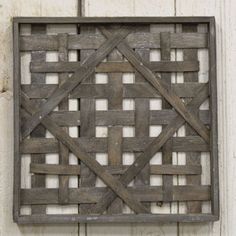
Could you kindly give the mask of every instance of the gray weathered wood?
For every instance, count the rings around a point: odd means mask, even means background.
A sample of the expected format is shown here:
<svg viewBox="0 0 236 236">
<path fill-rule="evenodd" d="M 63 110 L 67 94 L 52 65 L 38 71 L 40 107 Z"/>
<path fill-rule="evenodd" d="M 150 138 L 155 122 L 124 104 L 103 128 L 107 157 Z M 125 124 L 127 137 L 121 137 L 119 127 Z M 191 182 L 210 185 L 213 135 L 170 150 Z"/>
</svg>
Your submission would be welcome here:
<svg viewBox="0 0 236 236">
<path fill-rule="evenodd" d="M 63 23 L 66 24 L 70 23 L 97 24 L 104 24 L 119 23 L 117 24 L 124 23 L 133 23 L 137 24 L 152 23 L 172 23 L 176 24 L 181 23 L 209 23 L 215 17 L 208 17 L 204 16 L 200 17 L 192 16 L 194 17 L 173 17 L 169 16 L 171 17 L 14 17 L 14 22 L 19 23 L 26 23 L 30 24 L 35 23 L 50 23 L 59 24 Z"/>
<path fill-rule="evenodd" d="M 69 97 L 73 99 L 80 98 L 108 98 L 110 91 L 110 86 L 105 84 L 104 85 L 98 84 L 85 84 L 81 84 L 72 91 Z M 123 98 L 134 98 L 138 97 L 143 98 L 160 98 L 160 93 L 148 83 L 137 83 L 133 84 L 123 84 Z M 45 85 L 22 85 L 22 90 L 26 93 L 29 98 L 49 98 L 58 87 L 57 85 L 51 84 Z M 173 84 L 172 89 L 176 94 L 178 96 L 182 98 L 193 97 L 196 95 L 196 91 L 201 87 L 205 85 L 204 83 L 190 83 L 184 84 Z"/>
<path fill-rule="evenodd" d="M 24 204 L 31 204 L 35 205 L 42 204 L 58 204 L 59 201 L 58 196 L 58 189 L 53 189 L 47 190 L 39 188 L 37 189 L 21 189 L 22 198 L 21 203 Z M 191 199 L 205 201 L 210 199 L 210 186 L 194 186 L 188 185 L 190 186 L 173 186 L 173 195 L 174 201 L 185 201 Z M 81 187 L 77 189 L 73 188 L 69 190 L 69 201 L 71 204 L 86 203 L 96 203 L 99 199 L 107 190 L 107 188 L 101 187 L 98 188 L 94 187 L 87 188 Z M 145 187 L 147 186 L 137 186 L 135 187 L 127 187 L 128 191 L 137 196 L 137 197 L 141 202 L 145 202 L 162 201 L 164 193 L 161 187 L 159 186 Z"/>
<path fill-rule="evenodd" d="M 200 164 L 201 160 L 201 154 L 192 152 L 190 152 L 186 154 L 186 164 L 190 164 L 196 165 Z M 198 60 L 198 51 L 195 49 L 184 49 L 183 52 L 183 59 L 186 60 Z M 188 213 L 201 213 L 201 202 L 187 202 L 187 209 Z M 198 74 L 194 72 L 186 72 L 188 73 L 184 73 L 184 81 L 187 82 L 198 82 Z M 187 183 L 188 184 L 197 185 L 201 185 L 201 176 L 199 175 L 200 176 L 196 176 L 193 178 L 188 176 L 186 179 Z M 192 25 L 184 24 L 182 27 L 183 32 L 187 32 L 191 33 L 193 32 L 197 32 L 197 25 Z M 196 135 L 195 131 L 193 130 L 187 124 L 186 129 L 186 135 Z"/>
<path fill-rule="evenodd" d="M 203 137 L 205 141 L 209 143 L 210 139 L 209 138 L 209 129 L 204 126 L 201 121 L 192 114 L 191 111 L 188 111 L 185 106 L 176 94 L 169 90 L 166 86 L 160 79 L 155 76 L 147 66 L 144 60 L 134 53 L 134 51 L 127 45 L 125 41 L 122 41 L 117 47 L 123 54 L 133 65 L 161 94 L 179 113 L 179 114 L 183 116 L 186 121 Z M 102 28 L 102 31 L 104 35 L 109 38 L 112 37 L 110 32 L 108 31 L 104 28 Z"/>
<path fill-rule="evenodd" d="M 174 120 L 167 125 L 157 138 L 154 139 L 152 143 L 147 146 L 143 152 L 120 178 L 121 183 L 125 185 L 129 184 L 129 183 L 143 168 L 152 157 L 166 142 L 176 131 L 184 122 L 183 118 L 179 116 L 177 116 Z M 103 212 L 106 208 L 116 197 L 114 193 L 112 191 L 108 190 L 96 205 L 94 210 L 96 211 L 94 212 Z M 198 92 L 198 96 L 193 99 L 187 106 L 187 107 L 191 109 L 198 108 L 202 103 L 205 99 L 204 94 L 204 89 L 202 89 Z"/>
<path fill-rule="evenodd" d="M 161 72 L 174 72 L 195 71 L 199 71 L 199 62 L 197 61 L 162 61 L 158 62 L 149 62 L 149 67 L 152 71 Z M 77 70 L 81 63 L 79 62 L 47 62 L 43 63 L 31 62 L 30 65 L 30 71 L 33 72 L 57 73 L 62 72 L 73 72 Z M 120 61 L 113 62 L 109 61 L 107 62 L 103 62 L 98 65 L 95 69 L 95 72 L 99 73 L 120 72 L 134 72 L 135 70 L 129 62 L 118 62 Z"/>
<path fill-rule="evenodd" d="M 136 98 L 135 101 L 135 137 L 139 137 L 148 138 L 149 136 L 149 118 L 150 114 L 149 109 L 150 111 L 149 104 L 149 99 L 144 98 L 140 99 L 141 98 Z M 137 186 L 145 186 L 150 185 L 150 167 L 148 163 L 139 174 L 135 177 L 134 181 L 134 185 Z M 144 60 L 148 62 L 150 61 L 150 49 L 144 48 L 140 49 L 135 50 L 143 59 Z M 148 83 L 138 71 L 135 71 L 135 83 L 138 82 Z M 145 33 L 150 32 L 150 26 L 144 26 L 139 30 Z M 150 209 L 150 204 L 146 204 L 146 207 Z M 137 152 L 136 157 L 139 156 Z"/>
<path fill-rule="evenodd" d="M 44 188 L 45 186 L 45 176 L 39 175 L 35 175 L 31 177 L 31 188 L 40 187 Z M 40 37 L 40 35 L 46 34 L 46 29 L 45 25 L 41 24 L 34 24 L 36 25 L 32 25 L 31 30 L 32 35 L 38 35 L 35 37 Z M 33 51 L 35 52 L 31 52 L 31 59 L 34 63 L 34 61 L 38 62 L 42 62 L 46 60 L 46 52 L 44 51 Z M 31 76 L 31 84 L 44 84 L 45 82 L 45 73 L 32 73 Z M 36 129 L 31 133 L 31 137 L 35 138 L 38 137 L 45 137 L 46 132 L 45 128 L 41 125 L 40 125 L 36 127 Z M 31 162 L 34 163 L 40 164 L 41 163 L 45 163 L 45 155 L 43 154 L 32 154 L 31 157 Z M 33 206 L 31 209 L 31 213 L 34 214 L 45 214 L 46 212 L 46 206 L 44 205 L 40 205 L 38 206 Z M 38 101 L 40 105 L 40 100 L 38 100 Z"/>
<path fill-rule="evenodd" d="M 122 127 L 120 126 L 111 126 L 113 127 L 108 127 L 108 162 L 111 167 L 122 164 Z M 123 93 L 122 74 L 120 73 L 110 73 L 108 76 L 108 84 L 110 88 L 108 100 L 108 110 L 113 109 L 122 110 L 123 100 Z M 112 205 L 108 208 L 108 213 L 113 214 L 122 213 L 123 207 L 123 203 L 121 199 L 116 199 Z M 121 55 L 116 49 L 112 51 L 108 57 L 108 61 L 122 61 L 123 59 L 122 55 Z M 114 31 L 117 29 L 113 29 Z"/>
<path fill-rule="evenodd" d="M 13 219 L 16 223 L 19 219 L 20 213 L 20 199 L 21 177 L 21 168 L 20 147 L 20 126 L 19 122 L 20 116 L 20 82 L 21 78 L 20 67 L 20 63 L 19 42 L 19 26 L 18 22 L 14 21 L 13 26 L 13 42 L 14 44 L 13 49 L 14 71 L 13 75 L 14 79 L 14 130 L 14 178 L 13 199 Z"/>
<path fill-rule="evenodd" d="M 200 165 L 196 166 L 184 165 L 150 165 L 150 174 L 158 175 L 162 174 L 171 175 L 191 175 L 200 174 L 202 173 L 202 169 Z M 80 166 L 78 165 L 67 165 L 47 164 L 31 164 L 30 167 L 30 172 L 33 173 L 46 174 L 67 175 L 80 175 Z M 109 165 L 104 167 L 109 173 L 114 174 L 123 174 L 126 170 L 129 167 L 125 165 L 120 165 L 112 166 Z"/>
<path fill-rule="evenodd" d="M 31 36 L 20 36 L 20 48 L 22 51 L 41 50 L 57 50 L 58 46 L 57 36 L 48 36 L 35 37 Z M 171 48 L 206 48 L 208 45 L 207 34 L 201 33 L 184 34 L 180 34 L 174 33 L 176 34 L 171 34 Z M 104 36 L 100 35 L 93 35 L 95 34 L 89 36 L 89 38 L 84 35 L 71 35 L 68 40 L 68 49 L 71 50 L 96 49 L 100 47 L 105 40 Z M 151 33 L 133 33 L 128 36 L 127 40 L 129 44 L 132 48 L 160 48 L 160 39 L 159 34 Z"/>
<path fill-rule="evenodd" d="M 115 178 L 106 171 L 105 171 L 103 167 L 88 154 L 86 152 L 83 148 L 79 147 L 75 141 L 64 131 L 57 126 L 49 116 L 42 118 L 42 123 L 49 131 L 72 151 L 76 156 L 79 159 L 84 163 L 92 170 L 110 187 L 126 202 L 126 204 L 130 206 L 135 212 L 140 213 L 147 213 L 149 212 L 138 200 L 134 199 L 132 195 L 127 190 L 120 181 Z M 22 103 L 26 110 L 32 114 L 36 111 L 37 107 L 22 93 L 21 95 Z"/>
<path fill-rule="evenodd" d="M 64 204 L 68 203 L 69 180 L 69 176 L 59 176 L 59 203 Z M 68 52 L 67 48 L 68 42 L 68 35 L 66 34 L 59 34 L 58 37 L 58 45 L 59 61 L 61 62 L 68 61 Z M 63 165 L 68 165 L 69 163 L 69 150 L 64 144 L 60 142 L 59 145 L 59 163 Z M 59 107 L 58 105 L 59 110 L 67 110 L 69 109 L 69 105 L 67 97 L 60 102 Z M 59 87 L 66 81 L 68 77 L 68 73 L 60 73 L 59 76 Z M 68 133 L 68 127 L 62 127 L 63 130 Z"/>
<path fill-rule="evenodd" d="M 94 71 L 93 67 L 99 64 L 111 50 L 115 48 L 115 46 L 131 31 L 124 27 L 116 34 L 111 38 L 101 45 L 101 47 L 88 58 L 85 60 L 74 74 L 54 92 L 52 96 L 42 105 L 40 110 L 34 113 L 31 118 L 24 123 L 22 127 L 22 138 L 27 137 L 35 127 L 39 124 L 41 119 L 45 116 L 54 108 L 78 85 L 84 80 L 90 76 Z"/>
<path fill-rule="evenodd" d="M 96 133 L 95 120 L 95 99 L 91 98 L 81 98 L 80 101 L 80 110 L 81 114 L 80 125 L 80 137 L 95 137 Z M 80 185 L 83 187 L 94 187 L 95 185 L 96 180 L 96 176 L 93 171 L 92 171 L 83 163 L 81 163 L 81 168 Z M 95 32 L 95 28 L 92 26 L 81 26 L 80 29 L 80 34 L 85 36 L 86 37 L 90 34 Z M 78 53 L 80 53 L 80 59 L 82 62 L 86 61 L 88 57 L 92 55 L 95 51 L 93 50 L 82 50 Z M 80 214 L 88 214 L 88 207 L 90 207 L 86 204 L 82 204 L 79 206 L 79 210 Z M 94 84 L 95 80 L 95 74 L 94 72 L 91 76 L 81 83 L 85 83 Z M 91 157 L 95 159 L 95 154 L 91 154 Z"/>
<path fill-rule="evenodd" d="M 164 60 L 170 61 L 171 57 L 171 40 L 170 33 L 166 32 L 161 32 L 160 35 L 161 55 L 161 59 Z M 165 176 L 164 174 L 163 179 L 163 186 L 164 196 L 163 200 L 166 202 L 171 202 L 173 198 L 172 188 L 173 186 L 173 177 L 171 176 Z M 163 146 L 162 149 L 162 163 L 165 164 L 172 164 L 172 151 L 171 149 L 172 143 L 170 138 Z M 166 83 L 169 88 L 171 88 L 171 74 L 167 73 L 162 73 L 161 75 L 161 79 Z M 162 108 L 167 109 L 171 109 L 171 105 L 164 99 L 162 99 Z"/>
<path fill-rule="evenodd" d="M 51 138 L 43 139 L 38 138 L 36 139 L 26 139 L 20 144 L 21 152 L 25 154 L 30 153 L 57 153 L 59 149 L 58 142 L 56 139 L 49 139 Z M 186 137 L 176 137 L 172 138 L 172 145 L 171 150 L 174 152 L 186 152 L 197 151 L 199 152 L 204 151 L 206 152 L 210 150 L 210 146 L 204 142 L 203 138 L 197 137 L 190 136 Z M 84 138 L 73 138 L 76 143 L 84 148 L 88 152 L 92 153 L 95 152 L 105 153 L 109 150 L 107 146 L 108 142 L 107 138 Z M 151 143 L 156 139 L 154 138 L 146 138 L 140 137 L 142 138 L 123 138 L 122 147 L 123 152 L 141 152 Z M 45 147 L 42 149 L 41 147 Z"/>
<path fill-rule="evenodd" d="M 219 211 L 220 213 L 219 204 L 219 181 L 218 150 L 218 125 L 217 110 L 218 112 L 217 105 L 217 80 L 216 65 L 217 67 L 216 60 L 216 27 L 215 18 L 211 18 L 209 26 L 209 40 L 210 44 L 209 57 L 209 76 L 211 95 L 210 100 L 211 118 L 212 116 L 211 125 L 211 144 L 210 142 L 211 150 L 211 155 L 210 153 L 211 161 L 211 167 L 212 165 L 211 172 L 212 170 L 211 177 L 211 205 L 212 213 L 218 220 L 219 218 Z"/>
<path fill-rule="evenodd" d="M 184 222 L 218 219 L 218 211 L 217 132 L 211 129 L 217 130 L 216 116 L 215 41 L 214 20 L 210 18 L 189 18 L 188 23 L 208 22 L 209 32 L 203 34 L 195 32 L 177 33 L 156 33 L 144 32 L 143 29 L 149 29 L 151 22 L 180 23 L 183 27 L 187 23 L 186 18 L 164 18 L 152 18 L 136 19 L 140 24 L 125 24 L 135 19 L 124 18 L 72 18 L 66 18 L 65 23 L 74 22 L 80 28 L 98 28 L 105 36 L 94 30 L 75 35 L 71 34 L 46 35 L 37 37 L 24 36 L 19 39 L 27 46 L 26 51 L 38 54 L 31 49 L 59 51 L 59 61 L 38 63 L 33 60 L 29 66 L 35 81 L 40 81 L 42 73 L 59 73 L 59 84 L 38 84 L 22 85 L 20 90 L 18 82 L 19 75 L 19 50 L 22 45 L 18 45 L 18 22 L 33 22 L 33 18 L 20 18 L 14 20 L 16 29 L 14 50 L 17 57 L 15 61 L 15 99 L 22 102 L 22 108 L 15 107 L 15 113 L 19 118 L 19 110 L 24 133 L 19 145 L 19 123 L 15 124 L 16 130 L 15 144 L 17 144 L 15 162 L 15 178 L 14 219 L 21 223 L 90 222 Z M 19 178 L 20 169 L 19 154 L 30 154 L 35 163 L 31 163 L 30 170 L 33 179 L 44 179 L 46 175 L 59 175 L 59 189 L 46 189 L 44 186 L 20 191 Z M 39 209 L 42 204 L 80 204 L 79 214 L 53 215 L 40 214 L 20 217 L 19 206 L 29 205 L 34 209 Z M 171 202 L 173 201 L 191 201 L 191 211 L 186 214 L 152 214 L 148 208 L 151 202 Z M 210 83 L 200 84 L 196 77 L 202 57 L 197 58 L 196 53 L 198 48 L 207 48 L 209 52 Z M 200 165 L 199 156 L 202 151 L 211 152 L 211 186 L 200 185 L 199 176 L 205 172 Z M 185 152 L 187 156 L 187 166 L 172 165 L 171 156 L 172 152 Z M 59 153 L 60 159 L 59 164 L 37 163 L 47 153 Z M 34 137 L 24 138 L 29 134 L 33 135 L 43 124 L 56 138 Z M 123 152 L 135 152 L 136 159 L 133 165 L 123 165 L 121 157 Z M 184 49 L 184 61 L 170 61 L 170 49 Z M 183 84 L 170 84 L 170 76 L 172 72 L 184 72 L 185 80 Z M 93 84 L 94 73 L 109 73 L 108 84 Z M 188 186 L 172 186 L 173 175 L 187 175 Z M 97 98 L 108 99 L 108 111 L 95 111 L 95 102 Z M 149 98 L 161 98 L 163 103 L 162 110 L 149 110 Z M 149 186 L 149 174 L 156 175 L 163 175 L 163 186 Z M 93 159 L 96 152 L 108 153 L 108 165 L 103 166 Z M 163 130 L 157 138 L 148 137 L 149 125 L 161 125 Z M 161 49 L 161 61 L 149 62 L 148 54 L 150 49 Z M 81 50 L 77 62 L 66 62 L 67 50 Z M 135 126 L 135 137 L 122 138 L 122 126 Z M 122 110 L 122 100 L 125 98 L 135 99 L 135 110 Z M 186 121 L 190 127 L 186 137 L 172 137 L 175 133 Z M 149 161 L 158 150 L 163 152 L 162 165 L 150 165 Z M 68 111 L 67 99 L 82 99 L 77 111 Z M 79 175 L 79 188 L 68 189 L 68 180 L 70 175 Z M 135 84 L 122 84 L 122 74 L 135 72 Z M 95 137 L 95 126 L 108 126 L 108 137 Z M 202 201 L 212 201 L 211 213 L 207 214 L 201 213 L 199 207 Z M 77 126 L 80 130 L 80 138 L 70 138 L 67 132 L 69 126 Z M 70 166 L 68 160 L 69 151 L 76 155 L 80 161 L 78 165 Z M 210 98 L 210 111 L 198 111 L 199 107 L 206 98 Z M 122 201 L 130 207 L 136 214 L 122 214 Z M 63 18 L 37 19 L 40 23 L 56 21 L 59 25 Z M 95 187 L 95 175 L 105 183 L 106 187 Z M 103 28 L 99 22 L 106 19 L 108 28 Z M 126 186 L 134 179 L 135 187 Z M 162 80 L 157 76 L 156 72 L 162 73 Z M 118 50 L 128 59 L 124 61 Z M 118 22 L 123 22 L 120 32 Z M 163 27 L 164 25 L 155 24 L 155 27 Z M 19 90 L 23 94 L 19 99 Z M 53 109 L 58 105 L 59 111 Z M 114 26 L 115 32 L 111 34 Z M 92 51 L 99 49 L 90 55 Z M 191 162 L 188 161 L 191 154 Z"/>
</svg>

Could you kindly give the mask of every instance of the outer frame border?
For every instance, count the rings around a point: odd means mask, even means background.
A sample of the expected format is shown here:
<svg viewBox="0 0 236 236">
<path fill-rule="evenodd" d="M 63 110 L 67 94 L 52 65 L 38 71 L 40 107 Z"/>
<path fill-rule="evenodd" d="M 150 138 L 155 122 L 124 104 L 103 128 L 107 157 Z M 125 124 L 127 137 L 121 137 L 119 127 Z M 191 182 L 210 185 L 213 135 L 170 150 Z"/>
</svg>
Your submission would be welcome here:
<svg viewBox="0 0 236 236">
<path fill-rule="evenodd" d="M 216 42 L 215 17 L 15 17 L 13 20 L 13 45 L 14 67 L 14 185 L 13 208 L 13 218 L 16 223 L 21 224 L 75 223 L 90 223 L 95 222 L 99 223 L 118 222 L 116 223 L 128 222 L 132 223 L 137 222 L 141 223 L 156 222 L 198 222 L 215 221 L 219 220 L 219 181 L 218 158 L 217 105 L 217 89 L 216 66 Z M 136 24 L 159 23 L 207 23 L 209 28 L 209 68 L 210 96 L 211 114 L 211 143 L 210 141 L 211 150 L 211 214 L 139 214 L 135 215 L 131 214 L 123 215 L 51 215 L 23 216 L 20 215 L 20 184 L 21 162 L 19 157 L 20 153 L 19 147 L 20 141 L 20 121 L 19 117 L 20 99 L 20 63 L 19 40 L 19 26 L 26 23 L 31 24 L 37 23 L 48 24 L 52 23 L 55 24 L 74 24 L 78 23 L 89 24 L 125 23 Z"/>
</svg>

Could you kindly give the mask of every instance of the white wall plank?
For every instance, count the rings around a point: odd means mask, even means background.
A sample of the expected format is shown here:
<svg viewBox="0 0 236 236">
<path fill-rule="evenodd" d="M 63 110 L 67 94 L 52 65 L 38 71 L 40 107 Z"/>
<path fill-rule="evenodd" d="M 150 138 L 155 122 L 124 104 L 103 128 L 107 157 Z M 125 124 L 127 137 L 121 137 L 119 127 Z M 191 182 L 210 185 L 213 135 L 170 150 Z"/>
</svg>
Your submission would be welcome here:
<svg viewBox="0 0 236 236">
<path fill-rule="evenodd" d="M 227 222 L 227 212 L 229 212 L 227 206 L 227 201 L 229 201 L 230 196 L 227 191 L 227 184 L 226 182 L 228 178 L 233 179 L 233 173 L 230 173 L 233 169 L 235 165 L 235 161 L 230 156 L 228 138 L 229 134 L 228 133 L 230 125 L 229 120 L 228 106 L 232 105 L 227 102 L 231 93 L 227 92 L 229 88 L 229 77 L 226 81 L 226 53 L 231 51 L 233 48 L 226 44 L 226 38 L 233 34 L 225 28 L 225 19 L 223 14 L 226 13 L 230 17 L 229 12 L 225 8 L 225 3 L 232 1 L 206 0 L 202 0 L 196 1 L 192 0 L 188 1 L 182 0 L 176 0 L 176 16 L 215 16 L 217 26 L 216 30 L 217 36 L 217 73 L 218 77 L 217 81 L 218 87 L 218 99 L 219 135 L 220 179 L 221 203 L 220 201 L 221 214 L 220 221 L 215 223 L 189 224 L 180 224 L 179 229 L 180 235 L 232 235 L 235 230 L 229 233 L 233 226 L 233 224 L 227 227 L 223 227 Z M 230 159 L 231 165 L 226 164 Z M 228 70 L 232 71 L 233 67 Z M 230 191 L 234 191 L 232 187 Z M 231 18 L 235 20 L 235 17 Z"/>
<path fill-rule="evenodd" d="M 236 19 L 235 15 L 236 7 L 236 2 L 231 0 L 226 0 L 221 2 L 220 8 L 221 12 L 219 21 L 220 25 L 220 28 L 218 32 L 221 37 L 221 41 L 218 41 L 218 51 L 220 52 L 218 58 L 218 66 L 220 70 L 221 85 L 222 89 L 220 99 L 222 99 L 222 109 L 224 112 L 224 116 L 220 122 L 220 131 L 223 137 L 219 140 L 222 147 L 221 152 L 221 185 L 221 229 L 222 235 L 234 235 L 236 231 L 236 226 L 235 222 L 236 214 L 236 201 L 235 197 L 236 193 L 236 189 L 233 181 L 236 175 L 236 148 L 235 142 L 236 134 L 236 128 L 235 124 L 236 118 L 235 106 L 236 100 L 236 96 L 235 91 L 236 87 L 235 74 L 236 70 L 235 66 L 236 46 L 235 48 L 236 32 Z"/>
</svg>

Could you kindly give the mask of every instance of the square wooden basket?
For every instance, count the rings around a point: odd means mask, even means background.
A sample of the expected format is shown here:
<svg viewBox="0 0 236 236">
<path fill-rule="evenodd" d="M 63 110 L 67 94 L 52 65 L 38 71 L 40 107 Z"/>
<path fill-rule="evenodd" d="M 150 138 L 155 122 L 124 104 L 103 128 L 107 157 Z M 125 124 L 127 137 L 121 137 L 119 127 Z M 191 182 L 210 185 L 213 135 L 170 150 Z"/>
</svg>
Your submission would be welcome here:
<svg viewBox="0 0 236 236">
<path fill-rule="evenodd" d="M 14 163 L 14 220 L 19 223 L 61 223 L 84 222 L 178 222 L 215 221 L 219 218 L 218 179 L 216 63 L 215 26 L 214 17 L 156 17 L 94 18 L 14 18 L 14 119 L 15 142 Z M 104 99 L 107 103 L 107 109 L 98 111 L 96 103 Z M 98 127 L 107 128 L 107 135 L 101 137 L 95 134 Z M 124 127 L 133 127 L 134 134 L 131 138 L 124 135 Z M 124 102 L 133 100 L 134 109 L 124 110 Z M 107 161 L 104 165 L 98 161 L 97 154 L 107 156 Z M 159 127 L 159 133 L 151 136 L 150 127 Z M 73 99 L 78 104 L 75 109 L 70 110 L 70 103 Z M 49 53 L 57 53 L 56 60 L 48 60 Z M 76 128 L 78 135 L 71 137 L 70 127 Z M 131 160 L 132 154 L 134 160 L 127 165 L 124 161 L 124 156 Z M 159 101 L 161 105 L 158 109 L 149 105 Z M 54 176 L 54 185 L 49 185 L 47 179 Z M 77 179 L 76 185 L 71 186 L 70 181 L 72 177 Z M 57 77 L 56 82 L 50 82 L 49 76 Z M 107 78 L 101 82 L 98 78 L 100 74 Z M 58 155 L 58 161 L 54 163 L 52 155 Z M 49 210 L 53 207 L 59 209 L 55 214 Z M 71 155 L 78 161 L 71 163 Z M 98 179 L 103 182 L 102 186 L 97 184 Z M 160 162 L 152 161 L 159 156 Z M 127 75 L 134 79 L 126 81 Z M 77 57 L 70 59 L 73 52 Z M 51 31 L 53 27 L 57 29 L 56 33 Z M 181 204 L 182 210 L 177 209 Z"/>
</svg>

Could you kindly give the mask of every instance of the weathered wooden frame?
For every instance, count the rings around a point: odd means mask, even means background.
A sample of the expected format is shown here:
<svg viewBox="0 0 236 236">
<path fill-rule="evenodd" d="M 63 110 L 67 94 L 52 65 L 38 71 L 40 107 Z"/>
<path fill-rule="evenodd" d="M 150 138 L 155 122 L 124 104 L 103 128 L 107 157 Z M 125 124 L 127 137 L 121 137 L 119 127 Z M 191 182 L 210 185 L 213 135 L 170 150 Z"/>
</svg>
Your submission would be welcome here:
<svg viewBox="0 0 236 236">
<path fill-rule="evenodd" d="M 217 108 L 216 63 L 215 22 L 214 17 L 123 17 L 110 18 L 98 17 L 74 18 L 20 17 L 14 19 L 14 110 L 14 182 L 14 205 L 13 216 L 15 221 L 22 224 L 31 223 L 60 223 L 83 222 L 190 222 L 213 221 L 218 220 L 219 216 L 218 156 L 217 141 Z M 142 158 L 137 158 L 134 164 L 128 168 L 127 175 L 124 175 L 118 180 L 106 171 L 95 161 L 88 161 L 86 152 L 83 148 L 79 148 L 77 143 L 65 136 L 66 133 L 60 130 L 48 114 L 63 99 L 62 92 L 55 93 L 50 105 L 48 106 L 42 106 L 43 112 L 37 110 L 36 106 L 21 92 L 20 85 L 20 49 L 19 24 L 37 24 L 45 24 L 75 23 L 82 24 L 102 24 L 101 31 L 110 43 L 125 55 L 138 72 L 147 77 L 149 82 L 157 89 L 161 95 L 165 94 L 165 99 L 176 108 L 177 112 L 182 116 L 176 116 L 171 123 L 180 126 L 186 121 L 190 123 L 199 133 L 205 141 L 209 142 L 211 154 L 211 214 L 149 214 L 146 207 L 133 197 L 125 187 L 129 182 L 145 165 Z M 28 216 L 24 216 L 20 215 L 21 197 L 20 186 L 20 175 L 21 171 L 20 154 L 20 140 L 28 135 L 40 122 L 57 137 L 66 146 L 78 156 L 83 161 L 110 186 L 113 190 L 108 190 L 95 209 L 95 213 L 91 214 L 65 215 L 50 215 L 40 214 Z M 211 128 L 210 133 L 193 114 L 192 105 L 201 104 L 201 99 L 208 90 L 207 87 L 199 89 L 198 101 L 192 101 L 187 106 L 183 105 L 175 94 L 165 88 L 165 84 L 153 77 L 151 70 L 148 69 L 149 66 L 132 52 L 127 44 L 123 40 L 128 33 L 125 27 L 120 33 L 114 36 L 106 29 L 106 24 L 116 24 L 114 23 L 135 25 L 139 24 L 162 23 L 196 24 L 203 23 L 208 24 L 209 30 L 209 34 L 208 38 L 209 44 L 209 81 Z M 101 215 L 97 214 L 96 210 L 106 209 L 107 199 L 111 203 L 116 197 L 114 190 L 128 204 L 136 210 L 138 214 L 111 214 Z M 88 63 L 76 69 L 75 74 L 81 77 L 87 77 L 94 71 L 94 67 L 100 62 L 90 59 Z M 25 109 L 33 115 L 26 125 L 23 133 L 20 132 L 20 104 L 22 103 Z M 168 140 L 168 134 L 163 132 L 156 140 L 164 142 Z M 157 151 L 157 147 L 150 149 L 150 145 L 143 151 L 153 155 Z M 69 91 L 78 83 L 77 78 L 70 85 Z M 100 50 L 101 54 L 105 52 L 106 46 Z M 64 89 L 69 89 L 66 85 Z M 75 173 L 79 170 L 74 169 Z"/>
</svg>

